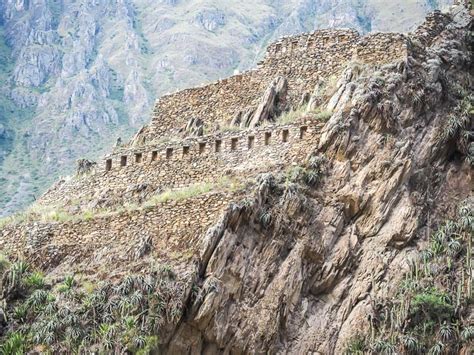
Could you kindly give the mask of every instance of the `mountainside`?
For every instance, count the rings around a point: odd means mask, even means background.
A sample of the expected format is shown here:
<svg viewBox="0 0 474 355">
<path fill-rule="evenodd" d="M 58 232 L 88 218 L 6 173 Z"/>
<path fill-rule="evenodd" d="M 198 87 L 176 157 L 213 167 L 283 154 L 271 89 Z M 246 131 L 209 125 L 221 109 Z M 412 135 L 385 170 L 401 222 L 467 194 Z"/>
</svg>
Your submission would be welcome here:
<svg viewBox="0 0 474 355">
<path fill-rule="evenodd" d="M 449 12 L 433 12 L 412 32 L 361 35 L 350 29 L 323 30 L 284 38 L 269 45 L 263 58 L 254 69 L 205 85 L 162 96 L 155 104 L 152 121 L 137 131 L 131 140 L 119 143 L 98 163 L 82 159 L 75 175 L 57 180 L 42 197 L 25 211 L 0 221 L 0 306 L 0 353 L 54 352 L 201 354 L 293 353 L 298 354 L 471 354 L 474 349 L 474 248 L 474 185 L 473 8 L 463 1 L 451 7 Z"/>
<path fill-rule="evenodd" d="M 377 0 L 310 0 L 238 2 L 234 1 L 174 0 L 78 1 L 56 0 L 27 1 L 0 0 L 0 215 L 7 215 L 37 198 L 58 176 L 72 173 L 76 159 L 83 157 L 95 159 L 110 148 L 118 137 L 126 139 L 148 119 L 153 100 L 164 93 L 210 81 L 250 67 L 260 58 L 267 43 L 281 36 L 328 27 L 351 27 L 362 31 L 407 31 L 419 23 L 426 12 L 437 7 L 444 7 L 449 1 L 396 0 L 389 3 Z"/>
</svg>

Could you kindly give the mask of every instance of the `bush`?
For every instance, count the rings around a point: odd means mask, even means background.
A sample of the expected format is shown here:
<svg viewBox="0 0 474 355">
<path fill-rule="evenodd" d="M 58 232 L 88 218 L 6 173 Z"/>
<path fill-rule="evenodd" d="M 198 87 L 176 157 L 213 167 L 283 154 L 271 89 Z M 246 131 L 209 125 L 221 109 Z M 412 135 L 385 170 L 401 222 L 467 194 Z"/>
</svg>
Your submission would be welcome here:
<svg viewBox="0 0 474 355">
<path fill-rule="evenodd" d="M 12 332 L 7 338 L 0 346 L 0 355 L 21 355 L 26 353 L 27 347 L 26 348 L 27 342 L 25 336 L 17 332 Z"/>
<path fill-rule="evenodd" d="M 365 338 L 359 335 L 354 336 L 356 337 L 351 338 L 347 344 L 346 343 L 346 348 L 344 352 L 345 355 L 359 355 L 366 354 L 368 349 L 367 348 L 366 342 Z"/>
<path fill-rule="evenodd" d="M 415 320 L 415 324 L 419 323 L 422 320 L 436 320 L 441 321 L 450 319 L 453 314 L 454 308 L 447 293 L 441 292 L 436 289 L 430 289 L 415 295 L 411 303 L 411 308 L 410 312 L 412 320 Z"/>
</svg>

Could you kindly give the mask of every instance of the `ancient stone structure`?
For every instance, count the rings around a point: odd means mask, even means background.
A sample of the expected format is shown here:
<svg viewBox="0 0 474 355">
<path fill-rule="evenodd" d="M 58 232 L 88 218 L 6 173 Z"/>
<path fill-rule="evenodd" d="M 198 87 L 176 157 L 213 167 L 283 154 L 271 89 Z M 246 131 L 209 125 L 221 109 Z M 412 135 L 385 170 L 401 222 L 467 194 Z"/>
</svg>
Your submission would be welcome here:
<svg viewBox="0 0 474 355">
<path fill-rule="evenodd" d="M 350 62 L 378 66 L 408 60 L 412 35 L 430 42 L 438 34 L 447 16 L 435 12 L 413 35 L 378 33 L 362 37 L 354 30 L 323 30 L 308 34 L 283 38 L 269 46 L 265 57 L 255 69 L 200 87 L 184 90 L 161 98 L 157 101 L 151 123 L 141 129 L 129 144 L 117 144 L 113 152 L 96 165 L 89 162 L 77 176 L 59 181 L 43 195 L 37 204 L 75 209 L 80 213 L 82 208 L 118 207 L 131 202 L 143 202 L 144 199 L 134 199 L 135 194 L 142 197 L 203 182 L 213 183 L 226 176 L 248 179 L 268 171 L 280 171 L 302 163 L 318 144 L 324 123 L 309 115 L 288 124 L 261 122 L 262 126 L 245 129 L 218 130 L 211 134 L 203 134 L 212 124 L 232 122 L 238 116 L 251 118 L 272 82 L 285 80 L 284 97 L 279 99 L 280 110 L 289 110 L 309 101 L 312 93 L 319 91 L 321 84 L 339 76 Z M 92 220 L 82 219 L 61 223 L 27 223 L 20 226 L 6 226 L 0 232 L 0 248 L 13 253 L 20 253 L 31 249 L 30 240 L 47 240 L 48 245 L 56 245 L 54 250 L 33 244 L 46 262 L 52 262 L 61 255 L 79 257 L 108 246 L 132 244 L 137 231 L 152 230 L 154 237 L 149 240 L 154 249 L 165 248 L 166 243 L 182 243 L 186 240 L 195 241 L 224 209 L 227 204 L 239 198 L 239 192 L 213 192 L 213 194 L 177 202 L 160 203 L 144 210 L 121 211 L 103 215 Z M 37 236 L 31 231 L 47 229 L 47 238 Z M 311 97 L 312 110 L 324 101 Z"/>
<path fill-rule="evenodd" d="M 407 58 L 407 37 L 401 34 L 379 33 L 363 37 L 353 30 L 321 30 L 313 33 L 283 38 L 269 46 L 265 57 L 259 64 L 257 68 L 205 86 L 184 90 L 174 94 L 164 96 L 157 101 L 152 122 L 139 136 L 135 143 L 145 143 L 173 133 L 176 128 L 182 126 L 191 118 L 198 117 L 206 123 L 221 122 L 230 122 L 236 115 L 249 109 L 255 109 L 270 83 L 280 75 L 288 80 L 288 108 L 297 106 L 303 93 L 312 93 L 317 82 L 338 76 L 350 61 L 379 65 Z"/>
<path fill-rule="evenodd" d="M 81 161 L 79 175 L 58 181 L 34 206 L 56 213 L 66 211 L 65 218 L 49 218 L 44 212 L 26 216 L 21 224 L 7 224 L 0 228 L 0 250 L 42 267 L 58 283 L 64 275 L 76 274 L 88 281 L 106 280 L 114 289 L 113 282 L 132 275 L 166 269 L 188 280 L 177 295 L 171 298 L 179 312 L 171 327 L 150 330 L 159 334 L 160 353 L 179 354 L 255 353 L 342 354 L 351 340 L 372 333 L 365 349 L 372 351 L 379 340 L 402 341 L 400 330 L 420 315 L 400 316 L 398 305 L 409 305 L 414 296 L 410 288 L 403 303 L 398 303 L 400 284 L 418 270 L 435 267 L 441 279 L 427 271 L 418 291 L 435 290 L 453 301 L 463 289 L 468 296 L 470 270 L 456 271 L 456 265 L 468 264 L 452 256 L 455 269 L 446 268 L 445 255 L 431 250 L 430 264 L 416 264 L 439 218 L 472 193 L 472 167 L 465 149 L 457 144 L 471 126 L 464 122 L 451 138 L 444 138 L 450 113 L 463 113 L 458 92 L 472 87 L 469 27 L 472 19 L 434 13 L 413 35 L 376 34 L 362 38 L 352 31 L 319 31 L 313 34 L 286 38 L 270 46 L 266 57 L 257 69 L 204 87 L 184 91 L 159 99 L 153 122 L 139 131 L 130 144 L 118 144 L 113 152 L 96 165 Z M 463 307 L 453 306 L 446 319 L 463 327 L 471 325 L 473 317 L 467 296 Z M 433 324 L 431 344 L 425 343 L 426 334 L 417 334 L 424 350 L 439 345 L 439 331 L 445 322 L 439 319 L 438 329 Z M 323 88 L 333 75 L 338 79 L 329 94 Z M 193 194 L 177 195 L 202 185 L 212 187 Z M 380 310 L 395 317 L 383 317 L 398 323 L 380 323 Z M 288 109 L 308 103 L 292 116 Z M 461 353 L 470 353 L 470 344 L 464 344 Z M 395 312 L 386 312 L 388 305 L 396 305 Z M 221 128 L 211 131 L 213 125 L 228 123 Z M 396 331 L 389 338 L 385 331 L 390 328 Z M 458 227 L 452 227 L 458 242 Z M 455 249 L 459 256 L 464 244 Z M 222 180 L 233 181 L 224 187 Z M 133 298 L 125 294 L 117 299 Z"/>
</svg>

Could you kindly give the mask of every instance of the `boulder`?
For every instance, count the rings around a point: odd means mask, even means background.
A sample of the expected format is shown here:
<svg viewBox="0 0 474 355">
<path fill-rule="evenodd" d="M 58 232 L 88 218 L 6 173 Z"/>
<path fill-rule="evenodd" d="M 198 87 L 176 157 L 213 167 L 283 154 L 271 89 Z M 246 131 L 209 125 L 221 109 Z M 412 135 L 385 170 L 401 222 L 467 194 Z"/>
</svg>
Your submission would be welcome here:
<svg viewBox="0 0 474 355">
<path fill-rule="evenodd" d="M 280 76 L 273 80 L 267 89 L 249 123 L 248 127 L 253 128 L 260 125 L 265 121 L 273 121 L 279 114 L 285 110 L 286 106 L 286 99 L 288 84 L 285 78 Z"/>
</svg>

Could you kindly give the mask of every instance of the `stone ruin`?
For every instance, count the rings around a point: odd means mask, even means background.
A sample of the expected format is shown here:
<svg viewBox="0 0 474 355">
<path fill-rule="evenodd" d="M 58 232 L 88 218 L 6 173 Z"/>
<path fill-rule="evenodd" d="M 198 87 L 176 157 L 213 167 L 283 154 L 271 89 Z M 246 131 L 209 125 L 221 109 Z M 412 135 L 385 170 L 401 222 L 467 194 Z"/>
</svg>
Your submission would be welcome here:
<svg viewBox="0 0 474 355">
<path fill-rule="evenodd" d="M 354 30 L 326 30 L 284 38 L 270 45 L 264 58 L 255 69 L 200 87 L 185 90 L 161 97 L 156 103 L 151 123 L 140 130 L 129 144 L 118 143 L 111 154 L 98 164 L 85 160 L 79 160 L 76 178 L 58 181 L 37 202 L 44 205 L 69 206 L 77 201 L 86 206 L 107 205 L 110 195 L 121 207 L 135 195 L 184 187 L 203 182 L 213 183 L 224 177 L 252 177 L 261 173 L 284 168 L 305 160 L 313 147 L 317 146 L 324 123 L 304 116 L 299 120 L 286 125 L 273 122 L 283 112 L 306 105 L 313 109 L 322 105 L 321 90 L 333 78 L 338 77 L 351 62 L 375 66 L 406 61 L 411 53 L 411 40 L 431 42 L 446 22 L 448 16 L 435 11 L 413 34 L 377 33 L 362 37 Z M 129 250 L 134 257 L 144 256 L 152 249 L 165 253 L 195 251 L 199 238 L 231 202 L 236 201 L 241 197 L 238 191 L 218 191 L 177 202 L 168 202 L 140 211 L 124 211 L 117 214 L 50 224 L 45 228 L 40 225 L 23 224 L 18 226 L 5 226 L 0 231 L 0 248 L 18 254 L 32 245 L 44 262 L 67 255 L 78 260 L 108 250 Z M 207 134 L 205 127 L 227 122 L 236 129 Z M 136 186 L 147 186 L 146 192 L 131 193 Z M 51 252 L 44 244 L 54 247 L 62 253 Z M 116 256 L 121 260 L 127 260 L 130 256 Z M 44 230 L 33 235 L 28 231 Z M 148 234 L 138 233 L 146 230 Z"/>
</svg>

